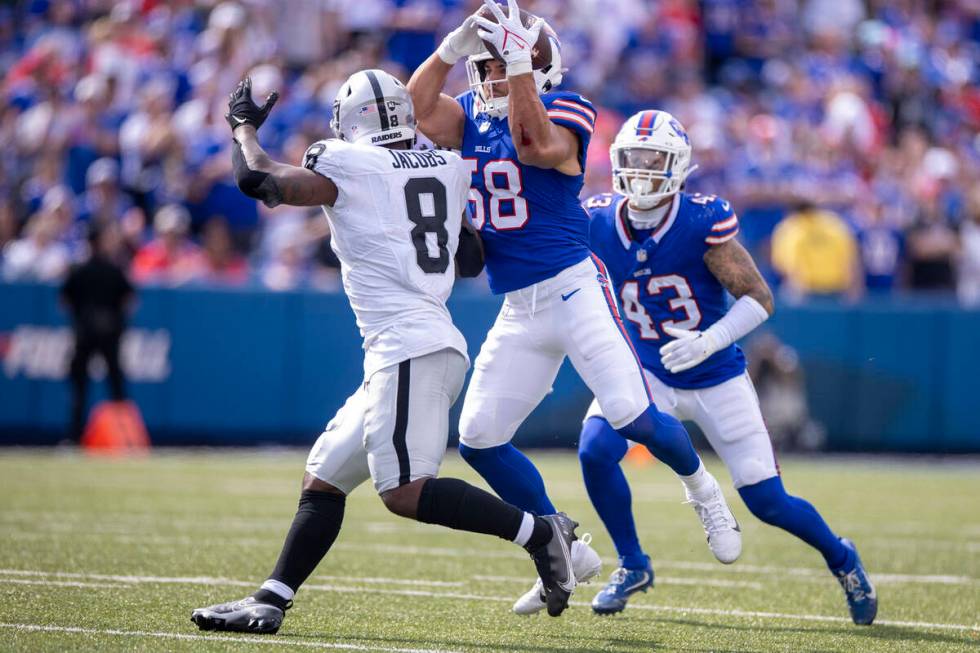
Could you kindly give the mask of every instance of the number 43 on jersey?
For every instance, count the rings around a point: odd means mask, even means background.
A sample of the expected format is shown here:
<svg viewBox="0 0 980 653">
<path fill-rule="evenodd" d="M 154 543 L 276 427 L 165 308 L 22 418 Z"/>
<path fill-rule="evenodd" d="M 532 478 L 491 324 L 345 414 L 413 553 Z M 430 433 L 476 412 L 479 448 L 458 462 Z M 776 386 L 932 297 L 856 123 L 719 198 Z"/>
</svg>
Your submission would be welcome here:
<svg viewBox="0 0 980 653">
<path fill-rule="evenodd" d="M 659 324 L 660 332 L 666 327 L 671 327 L 688 330 L 696 330 L 700 324 L 702 317 L 700 310 L 687 281 L 683 276 L 673 275 L 653 276 L 645 282 L 647 295 L 657 295 L 667 289 L 673 289 L 677 296 L 667 302 L 670 310 L 676 312 L 683 312 L 684 320 L 664 320 Z M 625 317 L 638 326 L 642 340 L 659 340 L 661 336 L 656 327 L 652 318 L 641 301 L 641 281 L 631 280 L 622 285 L 621 300 Z"/>
</svg>

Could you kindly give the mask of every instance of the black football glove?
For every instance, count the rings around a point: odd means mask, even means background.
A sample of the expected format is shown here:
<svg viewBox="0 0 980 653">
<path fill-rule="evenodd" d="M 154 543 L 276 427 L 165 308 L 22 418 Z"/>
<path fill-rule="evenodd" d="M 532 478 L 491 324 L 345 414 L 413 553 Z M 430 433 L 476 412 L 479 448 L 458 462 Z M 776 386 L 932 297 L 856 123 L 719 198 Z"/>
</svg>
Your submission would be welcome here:
<svg viewBox="0 0 980 653">
<path fill-rule="evenodd" d="M 257 129 L 263 124 L 279 97 L 278 92 L 274 91 L 267 97 L 265 104 L 261 107 L 255 104 L 251 96 L 251 79 L 247 77 L 238 84 L 236 89 L 229 97 L 229 111 L 225 117 L 233 132 L 239 125 L 250 125 Z"/>
</svg>

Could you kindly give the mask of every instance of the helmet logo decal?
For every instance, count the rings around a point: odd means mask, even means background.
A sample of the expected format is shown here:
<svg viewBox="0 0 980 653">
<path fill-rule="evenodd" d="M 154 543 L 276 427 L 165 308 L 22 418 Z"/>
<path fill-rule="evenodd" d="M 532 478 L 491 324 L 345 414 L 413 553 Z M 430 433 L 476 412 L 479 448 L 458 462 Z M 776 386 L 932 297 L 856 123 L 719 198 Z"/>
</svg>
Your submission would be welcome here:
<svg viewBox="0 0 980 653">
<path fill-rule="evenodd" d="M 388 112 L 386 107 L 382 90 L 380 83 L 374 71 L 368 69 L 365 73 L 371 86 L 378 111 L 380 120 L 380 126 L 382 130 L 388 130 L 390 127 Z"/>
<path fill-rule="evenodd" d="M 671 119 L 669 123 L 674 132 L 680 137 L 684 140 L 685 144 L 690 145 L 690 140 L 687 133 L 676 119 Z"/>
<path fill-rule="evenodd" d="M 658 111 L 654 110 L 643 112 L 637 124 L 636 134 L 640 136 L 649 136 L 653 134 L 656 118 Z"/>
</svg>

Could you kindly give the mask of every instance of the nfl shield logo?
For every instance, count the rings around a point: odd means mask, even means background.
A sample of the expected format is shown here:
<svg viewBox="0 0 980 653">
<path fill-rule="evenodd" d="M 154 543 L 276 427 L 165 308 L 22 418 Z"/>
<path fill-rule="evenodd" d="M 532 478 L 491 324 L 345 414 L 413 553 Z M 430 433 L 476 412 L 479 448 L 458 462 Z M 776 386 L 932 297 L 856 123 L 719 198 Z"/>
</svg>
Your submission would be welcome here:
<svg viewBox="0 0 980 653">
<path fill-rule="evenodd" d="M 636 256 L 638 262 L 643 262 L 647 261 L 648 257 L 647 251 L 645 249 L 641 249 L 637 251 Z"/>
<path fill-rule="evenodd" d="M 484 122 L 479 125 L 478 129 L 480 133 L 485 133 L 489 130 L 490 126 L 490 122 Z"/>
</svg>

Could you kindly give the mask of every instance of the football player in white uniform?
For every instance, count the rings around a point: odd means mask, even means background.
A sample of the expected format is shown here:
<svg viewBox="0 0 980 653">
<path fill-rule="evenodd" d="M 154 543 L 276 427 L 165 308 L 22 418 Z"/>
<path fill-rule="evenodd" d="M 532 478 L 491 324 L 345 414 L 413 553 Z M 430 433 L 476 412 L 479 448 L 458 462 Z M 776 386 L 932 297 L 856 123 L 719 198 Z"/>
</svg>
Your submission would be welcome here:
<svg viewBox="0 0 980 653">
<path fill-rule="evenodd" d="M 469 363 L 464 338 L 453 324 L 445 304 L 455 279 L 454 260 L 472 276 L 483 267 L 478 236 L 463 227 L 470 182 L 469 168 L 456 153 L 411 151 L 416 128 L 411 98 L 401 82 L 381 70 L 365 70 L 352 75 L 338 92 L 332 126 L 339 139 L 318 141 L 307 150 L 302 167 L 272 161 L 258 143 L 257 132 L 278 97 L 273 93 L 261 108 L 252 101 L 250 80 L 245 79 L 231 96 L 227 118 L 234 134 L 233 165 L 239 189 L 268 205 L 323 206 L 331 228 L 333 248 L 341 262 L 343 284 L 364 339 L 364 381 L 327 426 L 309 454 L 298 510 L 273 573 L 254 594 L 240 600 L 194 610 L 191 618 L 201 629 L 276 633 L 296 591 L 323 558 L 339 533 L 347 494 L 370 477 L 387 508 L 398 515 L 451 528 L 498 536 L 526 547 L 549 593 L 549 612 L 556 616 L 562 612 L 575 585 L 570 553 L 576 523 L 564 515 L 534 516 L 458 479 L 436 478 L 448 441 L 448 412 L 461 390 Z"/>
</svg>

